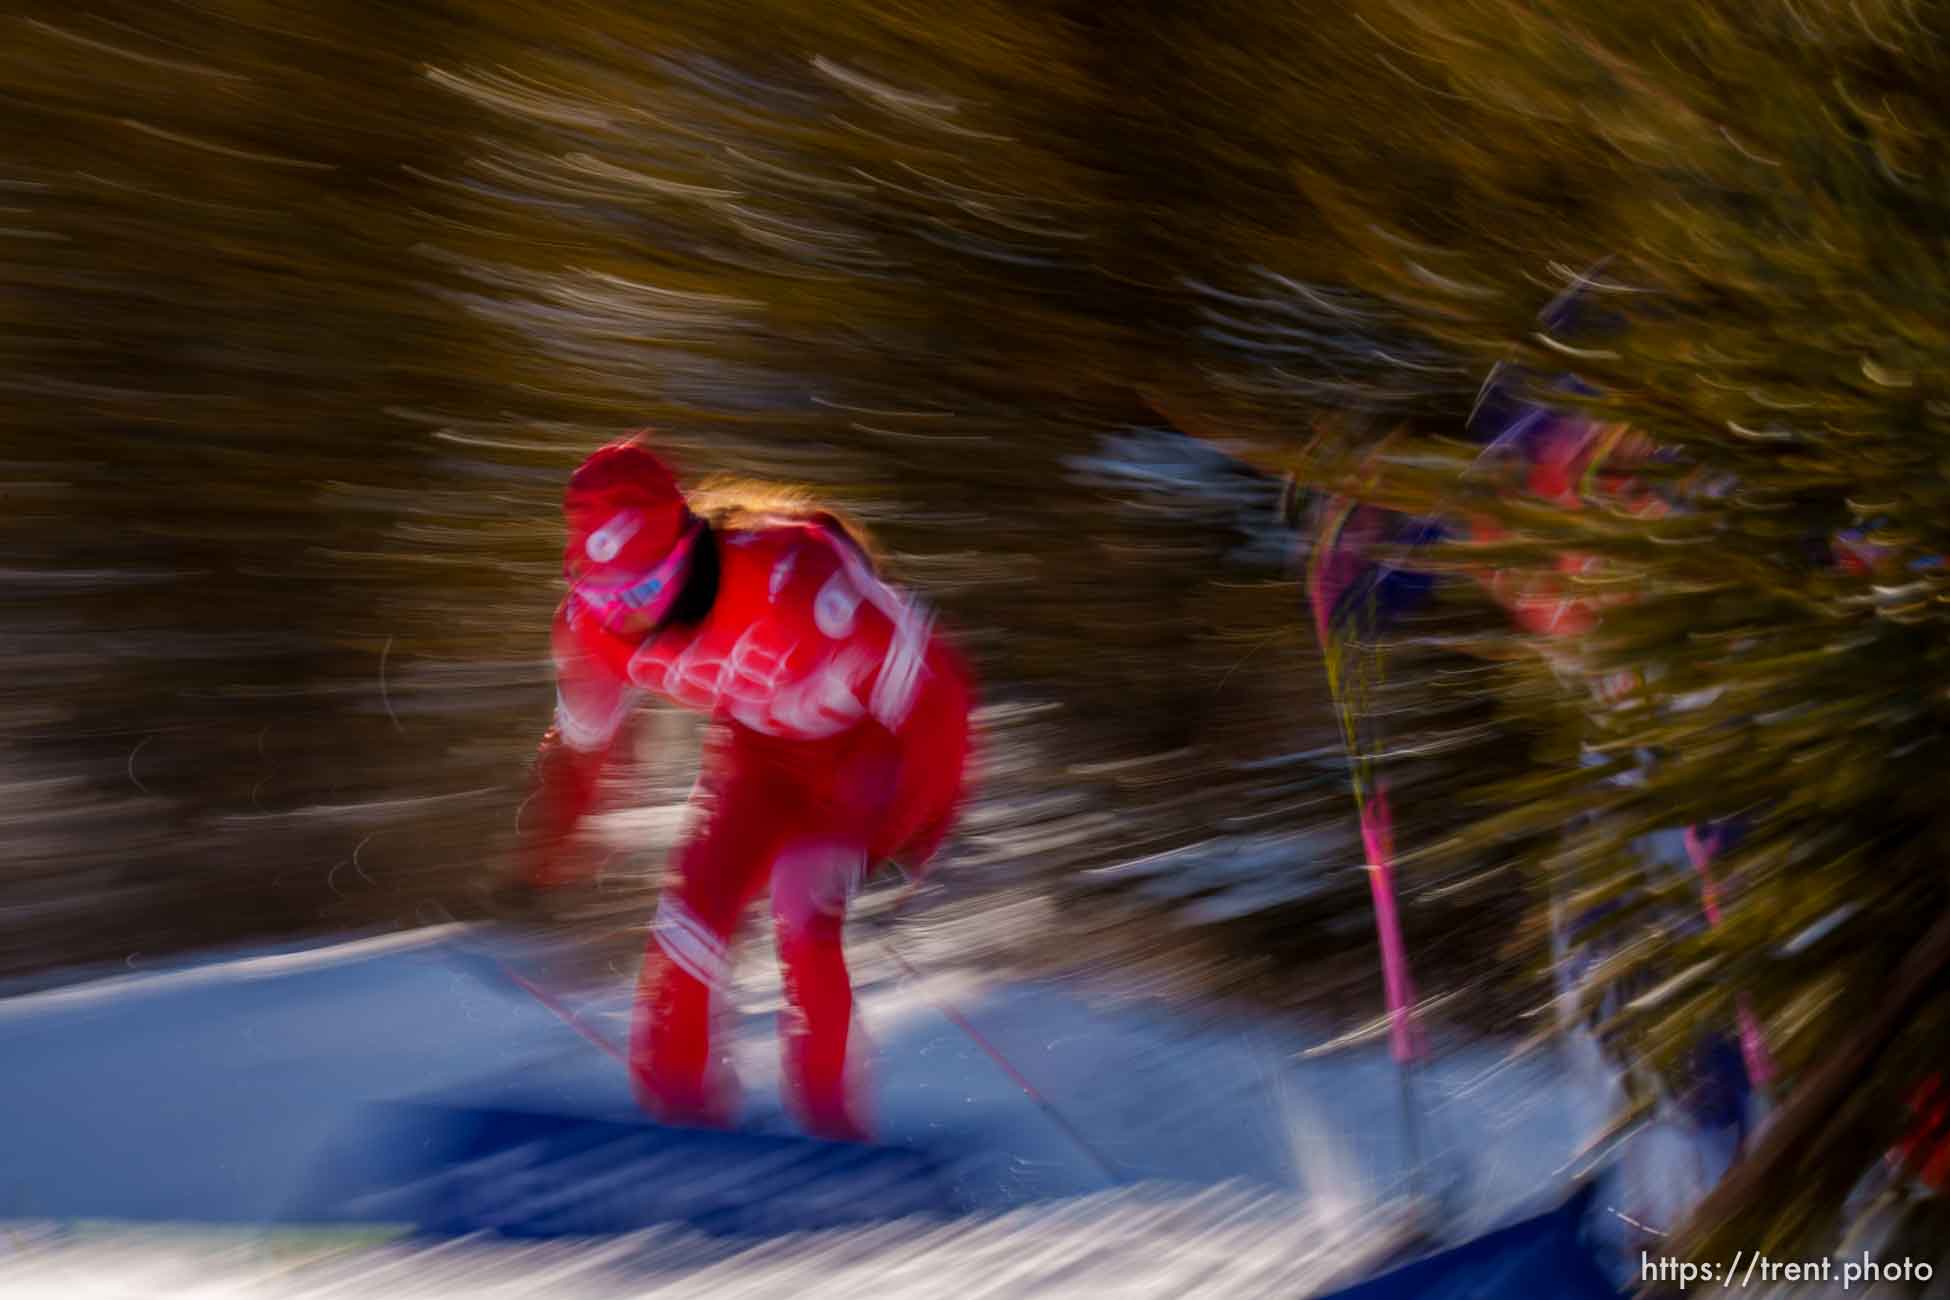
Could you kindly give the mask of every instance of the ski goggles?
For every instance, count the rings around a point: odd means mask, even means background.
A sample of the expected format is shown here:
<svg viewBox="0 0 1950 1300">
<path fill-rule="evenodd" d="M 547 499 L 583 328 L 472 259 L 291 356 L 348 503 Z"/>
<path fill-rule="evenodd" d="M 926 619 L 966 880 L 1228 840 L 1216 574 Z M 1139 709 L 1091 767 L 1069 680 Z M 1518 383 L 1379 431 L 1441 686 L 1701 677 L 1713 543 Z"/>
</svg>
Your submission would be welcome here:
<svg viewBox="0 0 1950 1300">
<path fill-rule="evenodd" d="M 673 544 L 662 560 L 646 573 L 617 574 L 611 565 L 572 581 L 571 597 L 594 615 L 606 630 L 617 632 L 626 621 L 639 617 L 653 627 L 662 620 L 681 592 L 703 524 L 695 521 Z"/>
</svg>

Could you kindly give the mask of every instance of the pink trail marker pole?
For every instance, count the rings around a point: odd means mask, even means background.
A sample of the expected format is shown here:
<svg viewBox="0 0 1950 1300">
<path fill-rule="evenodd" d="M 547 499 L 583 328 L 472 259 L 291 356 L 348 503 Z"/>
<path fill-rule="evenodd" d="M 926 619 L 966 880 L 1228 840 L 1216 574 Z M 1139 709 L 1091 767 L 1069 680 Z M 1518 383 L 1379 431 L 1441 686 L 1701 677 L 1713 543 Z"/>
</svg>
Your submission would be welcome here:
<svg viewBox="0 0 1950 1300">
<path fill-rule="evenodd" d="M 1747 997 L 1742 994 L 1736 1003 L 1742 1053 L 1750 1080 L 1756 1088 L 1766 1088 L 1775 1076 L 1774 1065 Z M 1719 848 L 1719 837 L 1703 838 L 1695 827 L 1687 827 L 1684 838 L 1687 854 L 1701 881 L 1702 907 L 1710 926 L 1718 927 L 1721 920 L 1718 885 L 1711 872 L 1711 863 Z"/>
<path fill-rule="evenodd" d="M 1395 1060 L 1405 1065 L 1419 1062 L 1426 1054 L 1426 1045 L 1414 1014 L 1416 995 L 1403 938 L 1392 873 L 1392 827 L 1390 806 L 1385 785 L 1379 784 L 1360 805 L 1360 822 L 1382 956 L 1385 993 L 1390 1023 L 1390 1043 Z"/>
</svg>

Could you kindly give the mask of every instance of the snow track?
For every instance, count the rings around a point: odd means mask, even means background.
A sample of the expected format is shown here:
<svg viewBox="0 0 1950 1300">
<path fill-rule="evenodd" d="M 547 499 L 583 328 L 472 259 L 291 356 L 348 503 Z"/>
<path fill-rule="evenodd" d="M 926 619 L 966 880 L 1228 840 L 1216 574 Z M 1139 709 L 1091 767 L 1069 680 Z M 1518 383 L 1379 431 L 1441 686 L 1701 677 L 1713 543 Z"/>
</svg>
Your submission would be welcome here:
<svg viewBox="0 0 1950 1300">
<path fill-rule="evenodd" d="M 0 1001 L 0 1111 L 11 1117 L 0 1155 L 0 1297 L 510 1296 L 985 1297 L 1309 1296 L 1375 1271 L 1407 1241 L 1412 1193 L 1396 1072 L 1378 1043 L 1310 1055 L 1326 1036 L 1227 1013 L 1109 997 L 1077 986 L 992 979 L 957 963 L 952 933 L 923 925 L 901 939 L 925 977 L 908 979 L 857 943 L 860 1005 L 872 1038 L 882 1132 L 892 1141 L 958 1154 L 951 1173 L 968 1216 L 794 1234 L 745 1244 L 675 1229 L 530 1245 L 476 1237 L 429 1244 L 292 1223 L 292 1208 L 335 1148 L 372 1137 L 370 1108 L 394 1103 L 491 1104 L 595 1117 L 634 1115 L 623 1070 L 481 956 L 501 941 L 487 931 L 433 930 L 299 953 L 266 954 Z M 1458 1045 L 1424 1075 L 1434 1155 L 1466 1155 L 1464 1179 L 1440 1226 L 1454 1240 L 1534 1214 L 1563 1195 L 1562 1170 L 1582 1136 L 1557 1065 L 1543 1056 L 1508 1063 L 1495 1047 Z M 755 961 L 741 974 L 730 1046 L 761 1129 L 777 1118 L 776 975 Z M 1135 1183 L 1112 1189 L 1071 1138 L 943 1014 L 952 1005 Z M 576 1018 L 609 1040 L 627 1033 L 629 981 L 571 998 Z"/>
<path fill-rule="evenodd" d="M 1291 1198 L 1224 1185 L 1196 1193 L 1141 1187 L 948 1222 L 909 1221 L 742 1244 L 669 1230 L 600 1241 L 571 1239 L 524 1246 L 477 1238 L 440 1243 L 346 1243 L 294 1235 L 226 1234 L 176 1228 L 18 1229 L 0 1243 L 0 1294 L 12 1300 L 69 1300 L 74 1296 L 306 1300 L 358 1296 L 506 1299 L 546 1294 L 553 1300 L 607 1300 L 612 1297 L 739 1297 L 743 1300 L 858 1300 L 862 1297 L 1048 1298 L 1065 1297 L 1297 1297 L 1315 1294 L 1377 1268 L 1398 1240 L 1399 1216 L 1364 1216 L 1359 1224 L 1323 1222 Z"/>
</svg>

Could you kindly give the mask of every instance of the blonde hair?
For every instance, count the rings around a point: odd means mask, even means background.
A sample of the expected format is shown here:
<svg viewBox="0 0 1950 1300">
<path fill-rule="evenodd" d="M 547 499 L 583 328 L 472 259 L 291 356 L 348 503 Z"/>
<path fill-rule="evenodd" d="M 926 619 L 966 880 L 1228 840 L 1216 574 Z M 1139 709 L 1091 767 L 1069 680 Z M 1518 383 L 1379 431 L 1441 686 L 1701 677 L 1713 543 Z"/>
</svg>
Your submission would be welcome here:
<svg viewBox="0 0 1950 1300">
<path fill-rule="evenodd" d="M 723 474 L 706 477 L 686 495 L 689 508 L 716 531 L 732 533 L 756 530 L 785 523 L 817 523 L 826 525 L 852 543 L 877 574 L 883 568 L 883 554 L 869 530 L 852 515 L 822 503 L 810 488 Z"/>
</svg>

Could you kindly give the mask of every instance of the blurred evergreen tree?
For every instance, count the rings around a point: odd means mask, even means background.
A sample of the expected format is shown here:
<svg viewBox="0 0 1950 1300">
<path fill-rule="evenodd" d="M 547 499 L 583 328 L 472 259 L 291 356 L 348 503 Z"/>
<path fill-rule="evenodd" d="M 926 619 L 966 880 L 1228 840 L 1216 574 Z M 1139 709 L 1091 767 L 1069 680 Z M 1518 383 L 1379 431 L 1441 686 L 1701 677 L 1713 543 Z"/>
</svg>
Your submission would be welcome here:
<svg viewBox="0 0 1950 1300">
<path fill-rule="evenodd" d="M 1945 1042 L 1946 895 L 1933 787 L 1944 760 L 1940 654 L 1943 402 L 1929 361 L 1942 347 L 1944 188 L 1940 7 L 1926 4 L 1693 6 L 1385 3 L 1352 7 L 1337 66 L 1311 76 L 1289 120 L 1335 122 L 1333 139 L 1261 140 L 1269 170 L 1287 168 L 1303 198 L 1308 247 L 1246 255 L 1218 299 L 1238 315 L 1204 376 L 1210 407 L 1231 399 L 1250 428 L 1313 481 L 1404 509 L 1474 514 L 1515 527 L 1519 543 L 1452 548 L 1442 567 L 1544 569 L 1567 550 L 1603 557 L 1592 587 L 1632 596 L 1552 671 L 1513 672 L 1506 700 L 1553 733 L 1530 777 L 1491 788 L 1498 809 L 1450 849 L 1574 827 L 1540 864 L 1550 885 L 1582 903 L 1614 902 L 1613 935 L 1630 955 L 1606 968 L 1616 986 L 1658 990 L 1629 1000 L 1613 1032 L 1660 1067 L 1674 1066 L 1703 1028 L 1729 1023 L 1736 996 L 1753 998 L 1781 1067 L 1789 1107 L 1746 1169 L 1702 1213 L 1703 1249 L 1821 1240 L 1849 1189 L 1907 1122 L 1905 1096 Z M 1647 433 L 1675 454 L 1659 475 L 1684 508 L 1656 522 L 1605 509 L 1565 512 L 1515 500 L 1456 438 L 1469 403 L 1444 358 L 1474 377 L 1511 360 L 1542 376 L 1572 371 L 1603 391 L 1583 406 Z M 1718 865 L 1724 924 L 1675 930 L 1672 918 L 1698 906 L 1696 881 L 1648 879 L 1629 843 L 1643 832 L 1739 815 L 1753 831 Z M 1597 264 L 1592 296 L 1627 326 L 1603 341 L 1537 328 L 1536 307 Z M 1337 315 L 1404 330 L 1430 352 L 1335 353 L 1302 333 Z M 1597 782 L 1575 765 L 1582 750 L 1625 770 L 1641 752 L 1659 756 L 1645 782 Z M 1305 411 L 1326 390 L 1347 394 L 1339 438 L 1320 436 Z M 1590 685 L 1627 670 L 1648 683 L 1621 707 L 1596 706 Z M 1831 538 L 1852 528 L 1871 558 L 1855 572 L 1835 565 Z M 1256 262 L 1286 278 L 1280 295 L 1246 271 Z"/>
</svg>

